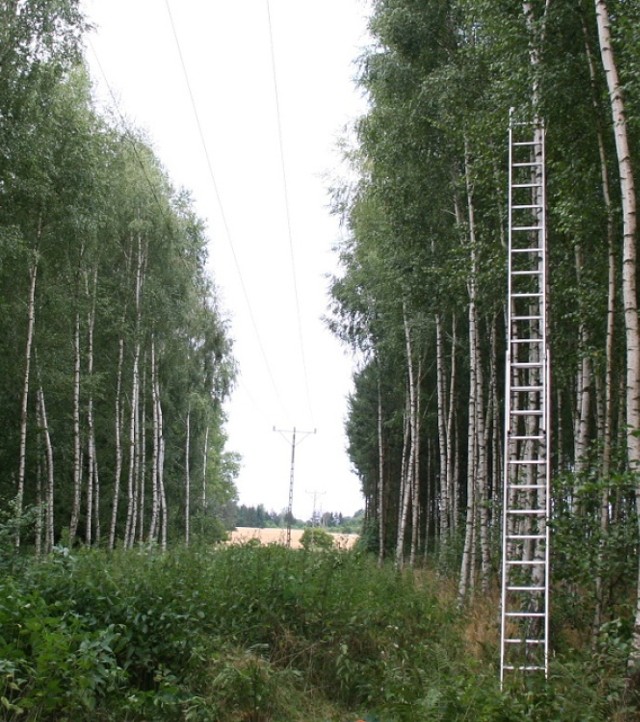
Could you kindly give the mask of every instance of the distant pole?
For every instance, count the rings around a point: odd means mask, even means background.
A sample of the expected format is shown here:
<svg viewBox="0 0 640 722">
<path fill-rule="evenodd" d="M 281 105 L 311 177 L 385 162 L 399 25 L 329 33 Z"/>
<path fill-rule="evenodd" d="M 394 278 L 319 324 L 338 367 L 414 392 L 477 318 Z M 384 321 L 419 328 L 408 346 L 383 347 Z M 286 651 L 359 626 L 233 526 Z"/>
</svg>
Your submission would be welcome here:
<svg viewBox="0 0 640 722">
<path fill-rule="evenodd" d="M 317 520 L 317 497 L 325 494 L 327 492 L 322 492 L 315 490 L 313 491 L 307 491 L 308 494 L 312 495 L 313 499 L 312 523 L 311 532 L 311 544 L 313 548 L 315 541 L 315 535 L 314 537 L 315 527 L 318 525 Z"/>
<path fill-rule="evenodd" d="M 323 491 L 314 490 L 310 491 L 308 489 L 307 493 L 313 497 L 312 527 L 319 525 L 321 525 L 316 523 L 317 517 L 317 500 L 319 496 L 323 496 L 327 493 Z"/>
<path fill-rule="evenodd" d="M 290 430 L 277 429 L 274 425 L 273 430 L 278 432 L 286 439 L 285 434 L 291 434 L 291 460 L 290 471 L 289 494 L 287 517 L 286 544 L 287 548 L 291 546 L 291 530 L 293 497 L 294 479 L 295 453 L 296 445 L 300 443 L 308 436 L 316 433 L 316 428 L 312 431 L 306 431 L 298 432 L 304 435 L 296 441 L 297 430 L 295 426 Z"/>
</svg>

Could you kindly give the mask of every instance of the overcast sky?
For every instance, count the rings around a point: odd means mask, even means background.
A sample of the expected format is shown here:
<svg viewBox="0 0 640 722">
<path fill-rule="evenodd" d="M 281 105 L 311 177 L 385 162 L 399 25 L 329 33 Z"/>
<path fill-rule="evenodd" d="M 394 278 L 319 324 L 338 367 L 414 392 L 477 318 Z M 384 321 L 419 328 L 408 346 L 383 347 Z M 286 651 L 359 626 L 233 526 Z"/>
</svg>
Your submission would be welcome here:
<svg viewBox="0 0 640 722">
<path fill-rule="evenodd" d="M 241 376 L 228 408 L 229 449 L 244 457 L 237 483 L 241 503 L 282 510 L 288 502 L 293 427 L 298 429 L 295 459 L 294 515 L 310 518 L 315 497 L 318 510 L 352 513 L 363 506 L 359 481 L 351 471 L 345 448 L 344 423 L 354 361 L 325 328 L 321 318 L 327 311 L 327 276 L 337 270 L 333 248 L 341 236 L 338 221 L 329 214 L 328 179 L 339 174 L 340 158 L 336 145 L 346 126 L 364 111 L 365 103 L 353 84 L 357 58 L 366 44 L 366 0 L 169 0 L 84 0 L 85 13 L 96 26 L 88 44 L 87 56 L 100 101 L 145 131 L 174 184 L 191 190 L 197 212 L 208 223 L 209 263 L 230 327 Z"/>
</svg>

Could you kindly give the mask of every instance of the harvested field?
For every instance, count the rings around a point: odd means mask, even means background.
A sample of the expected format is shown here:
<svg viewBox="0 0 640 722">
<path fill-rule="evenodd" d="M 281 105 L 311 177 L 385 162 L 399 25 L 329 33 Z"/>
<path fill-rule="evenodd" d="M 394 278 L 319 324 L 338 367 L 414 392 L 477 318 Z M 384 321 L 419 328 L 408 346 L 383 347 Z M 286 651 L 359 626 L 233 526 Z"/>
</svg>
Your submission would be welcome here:
<svg viewBox="0 0 640 722">
<path fill-rule="evenodd" d="M 263 528 L 239 527 L 230 533 L 230 543 L 242 544 L 254 539 L 259 540 L 261 544 L 280 544 L 284 545 L 286 542 L 286 530 L 278 528 Z M 359 536 L 358 534 L 351 534 L 331 533 L 334 539 L 334 545 L 342 549 L 349 549 L 354 545 Z M 300 540 L 304 530 L 300 529 L 291 529 L 291 548 L 301 548 Z"/>
</svg>

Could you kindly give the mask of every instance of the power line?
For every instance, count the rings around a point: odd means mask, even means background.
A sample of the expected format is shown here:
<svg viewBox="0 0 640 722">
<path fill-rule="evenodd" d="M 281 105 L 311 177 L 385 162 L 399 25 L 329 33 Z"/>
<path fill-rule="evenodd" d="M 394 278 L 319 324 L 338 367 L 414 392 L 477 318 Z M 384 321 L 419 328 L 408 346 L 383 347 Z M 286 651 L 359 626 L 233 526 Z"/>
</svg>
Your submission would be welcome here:
<svg viewBox="0 0 640 722">
<path fill-rule="evenodd" d="M 169 0 L 164 0 L 173 34 L 196 123 L 201 144 L 204 152 L 209 174 L 213 187 L 222 222 L 232 255 L 252 325 L 260 350 L 267 371 L 277 399 L 286 416 L 288 416 L 287 410 L 280 393 L 265 350 L 252 307 L 235 248 L 216 179 L 207 146 L 189 77 L 170 6 Z"/>
<path fill-rule="evenodd" d="M 297 318 L 297 326 L 307 403 L 310 416 L 313 423 L 313 411 L 311 401 L 301 316 L 294 249 L 287 176 L 284 150 L 278 79 L 271 17 L 270 2 L 266 0 L 271 63 L 276 111 L 280 162 L 283 187 L 285 211 L 290 254 L 293 285 Z"/>
<path fill-rule="evenodd" d="M 114 109 L 119 117 L 124 130 L 124 138 L 130 143 L 132 150 L 146 180 L 159 211 L 164 220 L 168 230 L 171 230 L 170 222 L 157 194 L 155 185 L 149 176 L 147 169 L 139 152 L 138 147 L 138 142 L 129 128 L 127 121 L 119 106 L 119 104 L 112 87 L 109 82 L 98 55 L 90 39 L 88 41 L 97 65 L 112 100 Z"/>
<path fill-rule="evenodd" d="M 138 141 L 130 129 L 129 124 L 120 107 L 119 102 L 105 72 L 97 52 L 89 38 L 88 43 L 96 62 L 104 83 L 111 98 L 113 107 L 122 124 L 124 131 L 123 137 L 128 141 L 149 187 L 155 203 L 168 229 L 171 234 L 171 225 L 170 220 L 158 196 L 156 187 L 149 175 L 138 148 Z M 239 376 L 238 381 L 251 404 L 266 422 L 267 416 L 257 403 L 247 387 Z M 268 364 L 264 359 L 278 400 L 283 411 L 287 414 L 287 410 L 279 394 Z M 242 278 L 234 254 L 234 259 L 242 283 Z M 245 292 L 245 298 L 251 314 L 251 309 Z M 261 346 L 263 357 L 266 356 Z M 258 341 L 260 344 L 260 338 L 257 333 Z"/>
<path fill-rule="evenodd" d="M 294 466 L 295 464 L 295 448 L 308 436 L 316 433 L 316 430 L 310 431 L 298 431 L 294 425 L 292 430 L 277 429 L 274 425 L 273 430 L 279 433 L 288 441 L 285 434 L 292 434 L 291 445 L 290 480 L 289 487 L 289 493 L 287 517 L 286 542 L 287 547 L 291 547 L 291 527 L 293 515 Z M 296 441 L 296 433 L 304 435 Z"/>
</svg>

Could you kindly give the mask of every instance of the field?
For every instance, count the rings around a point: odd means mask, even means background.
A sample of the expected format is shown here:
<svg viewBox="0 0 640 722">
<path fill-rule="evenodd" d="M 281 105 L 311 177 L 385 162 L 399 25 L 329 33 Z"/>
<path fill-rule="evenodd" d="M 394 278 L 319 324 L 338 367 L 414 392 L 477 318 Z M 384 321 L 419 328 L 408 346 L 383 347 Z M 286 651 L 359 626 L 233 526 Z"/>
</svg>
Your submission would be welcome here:
<svg viewBox="0 0 640 722">
<path fill-rule="evenodd" d="M 284 546 L 286 542 L 286 530 L 278 528 L 269 528 L 239 527 L 230 534 L 230 543 L 242 544 L 254 539 L 259 540 L 263 545 L 274 544 L 280 544 Z M 334 545 L 339 549 L 352 549 L 359 536 L 358 534 L 348 534 L 332 533 L 334 540 Z M 296 549 L 301 548 L 300 540 L 304 530 L 300 529 L 291 529 L 291 548 Z"/>
</svg>

